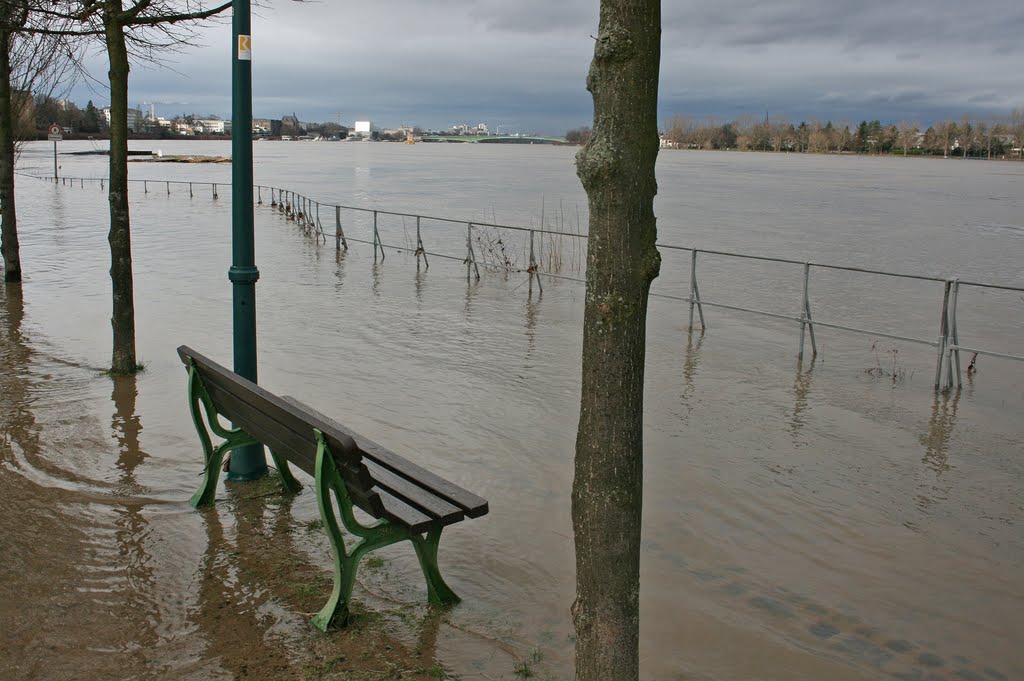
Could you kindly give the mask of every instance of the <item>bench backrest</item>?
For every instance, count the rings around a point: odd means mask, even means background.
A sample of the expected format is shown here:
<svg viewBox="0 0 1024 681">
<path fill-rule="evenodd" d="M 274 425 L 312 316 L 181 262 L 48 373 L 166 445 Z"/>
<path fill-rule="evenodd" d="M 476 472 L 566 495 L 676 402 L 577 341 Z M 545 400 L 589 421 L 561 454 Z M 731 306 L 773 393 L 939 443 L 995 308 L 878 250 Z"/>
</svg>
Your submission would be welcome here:
<svg viewBox="0 0 1024 681">
<path fill-rule="evenodd" d="M 384 512 L 384 507 L 362 457 L 362 452 L 350 435 L 324 422 L 302 405 L 282 399 L 186 346 L 176 349 L 185 366 L 194 366 L 205 389 L 217 411 L 232 423 L 310 475 L 315 477 L 315 464 L 318 445 L 313 428 L 321 430 L 334 459 L 335 466 L 345 482 L 353 503 L 377 518 Z"/>
</svg>

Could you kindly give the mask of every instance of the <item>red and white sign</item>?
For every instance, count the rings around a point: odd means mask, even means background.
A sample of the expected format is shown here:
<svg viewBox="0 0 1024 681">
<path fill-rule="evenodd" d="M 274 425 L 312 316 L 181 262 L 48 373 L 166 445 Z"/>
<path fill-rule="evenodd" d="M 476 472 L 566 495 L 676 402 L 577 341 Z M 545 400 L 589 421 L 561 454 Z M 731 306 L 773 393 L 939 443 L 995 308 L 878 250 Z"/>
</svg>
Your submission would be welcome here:
<svg viewBox="0 0 1024 681">
<path fill-rule="evenodd" d="M 62 141 L 62 131 L 61 127 L 57 124 L 52 124 L 48 130 L 49 134 L 48 139 L 55 141 Z"/>
</svg>

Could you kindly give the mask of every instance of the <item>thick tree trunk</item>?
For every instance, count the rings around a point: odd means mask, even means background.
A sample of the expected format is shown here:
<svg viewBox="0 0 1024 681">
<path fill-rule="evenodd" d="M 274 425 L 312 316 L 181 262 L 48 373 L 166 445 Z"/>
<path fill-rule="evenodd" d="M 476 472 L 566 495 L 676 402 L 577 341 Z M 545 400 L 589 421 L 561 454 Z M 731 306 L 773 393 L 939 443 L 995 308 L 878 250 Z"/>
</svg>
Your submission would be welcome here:
<svg viewBox="0 0 1024 681">
<path fill-rule="evenodd" d="M 590 217 L 582 363 L 582 402 L 576 448 L 572 506 L 578 590 L 572 610 L 576 632 L 576 680 L 581 681 L 630 681 L 638 678 L 639 585 L 643 460 L 643 394 L 647 303 L 650 286 L 660 268 L 653 203 L 656 192 L 655 165 L 659 145 L 656 115 L 661 33 L 660 0 L 601 0 L 599 32 L 587 84 L 594 100 L 594 124 L 591 139 L 577 155 L 577 172 L 587 192 Z"/>
<path fill-rule="evenodd" d="M 0 219 L 3 223 L 0 227 L 0 250 L 2 254 L 4 270 L 4 282 L 20 282 L 22 278 L 15 200 L 15 147 L 14 132 L 17 118 L 14 113 L 11 85 L 11 51 L 13 35 L 8 31 L 0 30 Z"/>
<path fill-rule="evenodd" d="M 128 187 L 127 140 L 128 132 L 127 120 L 129 63 L 123 26 L 119 19 L 121 12 L 120 0 L 109 0 L 104 16 L 106 45 L 109 61 L 109 80 L 111 99 L 109 174 L 109 190 L 110 226 L 108 238 L 111 253 L 112 315 L 113 347 L 111 372 L 118 374 L 131 374 L 138 370 L 135 345 L 133 282 Z"/>
</svg>

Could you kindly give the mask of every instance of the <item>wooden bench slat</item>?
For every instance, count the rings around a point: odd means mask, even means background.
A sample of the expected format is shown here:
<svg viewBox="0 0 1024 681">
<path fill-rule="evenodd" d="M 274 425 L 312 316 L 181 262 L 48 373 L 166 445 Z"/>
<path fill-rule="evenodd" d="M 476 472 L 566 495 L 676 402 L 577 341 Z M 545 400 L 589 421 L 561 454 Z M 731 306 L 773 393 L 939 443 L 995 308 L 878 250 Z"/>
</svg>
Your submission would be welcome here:
<svg viewBox="0 0 1024 681">
<path fill-rule="evenodd" d="M 239 427 L 248 432 L 258 428 L 265 436 L 257 437 L 255 432 L 249 433 L 280 454 L 285 455 L 309 475 L 315 476 L 315 460 L 317 445 L 312 426 L 307 425 L 297 432 L 275 418 L 276 414 L 270 412 L 250 396 L 240 395 L 229 390 L 213 381 L 207 381 L 205 386 L 214 401 L 223 408 L 220 413 Z M 340 471 L 346 479 L 365 489 L 372 487 L 372 481 L 361 465 L 354 466 L 343 458 L 335 462 Z M 274 439 L 272 443 L 265 439 Z"/>
<path fill-rule="evenodd" d="M 206 387 L 212 398 L 223 411 L 225 417 L 239 421 L 244 430 L 279 454 L 283 455 L 315 478 L 315 460 L 317 444 L 313 435 L 313 426 L 307 425 L 309 437 L 304 438 L 271 418 L 249 418 L 251 410 L 258 409 L 214 382 L 207 382 Z M 391 514 L 407 524 L 425 527 L 436 522 L 447 525 L 460 520 L 464 517 L 462 510 L 378 466 L 372 472 L 367 465 L 373 493 L 387 493 L 396 503 L 389 504 L 382 496 L 384 515 Z M 375 506 L 360 488 L 347 484 L 348 492 L 357 506 L 372 514 L 380 514 L 381 509 Z M 336 461 L 336 465 L 349 484 L 351 476 L 344 476 L 345 461 Z"/>
<path fill-rule="evenodd" d="M 329 417 L 291 396 L 282 396 L 281 399 L 303 409 L 316 417 L 318 430 L 326 428 L 341 432 L 355 441 L 366 460 L 373 462 L 454 505 L 462 509 L 467 517 L 474 518 L 485 515 L 488 511 L 488 502 L 463 488 L 432 473 L 366 438 L 351 431 Z"/>
<path fill-rule="evenodd" d="M 275 421 L 256 411 L 256 406 L 227 391 L 221 386 L 207 382 L 206 389 L 218 407 L 218 412 L 235 426 L 243 429 L 271 449 L 289 459 L 289 461 L 311 475 L 315 474 L 315 439 L 310 431 L 310 438 L 305 438 L 285 428 Z M 258 414 L 262 418 L 254 418 L 254 413 Z"/>
<path fill-rule="evenodd" d="M 424 532 L 437 525 L 438 521 L 426 515 L 380 488 L 374 488 L 383 505 L 384 511 L 381 516 L 391 521 L 395 521 L 401 524 L 408 525 L 413 532 Z"/>
<path fill-rule="evenodd" d="M 292 460 L 311 476 L 315 475 L 316 441 L 307 417 L 301 410 L 189 348 L 181 345 L 177 353 L 187 366 L 191 357 L 199 369 L 205 387 L 215 401 L 225 407 L 224 416 L 281 455 Z M 381 509 L 372 489 L 373 482 L 361 459 L 354 441 L 348 434 L 337 432 L 323 433 L 334 457 L 336 466 L 354 497 L 362 508 L 373 514 Z M 253 431 L 264 421 L 272 421 L 276 428 L 259 427 L 260 435 Z M 290 438 L 281 430 L 293 434 Z"/>
<path fill-rule="evenodd" d="M 465 517 L 464 512 L 459 508 L 432 494 L 409 481 L 396 475 L 372 462 L 367 462 L 367 466 L 378 487 L 383 489 L 389 493 L 445 525 L 460 521 Z"/>
<path fill-rule="evenodd" d="M 315 478 L 315 460 L 317 445 L 310 426 L 309 430 L 309 439 L 303 439 L 297 434 L 279 425 L 275 427 L 272 419 L 257 420 L 247 418 L 247 411 L 255 408 L 217 385 L 207 385 L 207 389 L 213 399 L 223 411 L 223 415 L 235 422 L 250 435 Z M 367 494 L 366 487 L 372 488 L 372 481 L 370 486 L 346 485 L 350 496 L 356 505 L 371 514 L 379 513 L 381 509 L 380 503 L 373 493 Z M 336 467 L 347 483 L 355 475 L 344 461 L 335 461 Z"/>
<path fill-rule="evenodd" d="M 182 345 L 178 352 L 186 366 L 190 355 L 202 371 L 204 385 L 221 385 L 229 392 L 263 412 L 270 411 L 270 415 L 281 425 L 305 436 L 310 427 L 302 410 L 267 391 L 259 386 Z M 357 468 L 361 463 L 354 440 L 346 434 L 335 434 L 336 443 L 332 449 L 337 459 L 352 458 L 356 463 Z M 367 478 L 366 485 L 371 484 Z M 314 437 L 310 434 L 311 442 Z"/>
<path fill-rule="evenodd" d="M 317 445 L 311 425 L 308 429 L 308 436 L 289 430 L 272 419 L 256 419 L 246 418 L 246 411 L 255 408 L 235 395 L 228 393 L 218 386 L 208 386 L 211 397 L 224 409 L 224 415 L 230 419 L 238 418 L 238 425 L 255 438 L 299 467 L 312 477 L 315 477 L 315 464 Z M 350 494 L 357 505 L 371 513 L 379 512 L 380 507 L 372 491 L 373 482 L 364 466 L 354 469 L 349 462 L 335 458 L 335 467 L 346 482 Z M 328 446 L 332 444 L 328 437 Z"/>
<path fill-rule="evenodd" d="M 402 477 L 381 466 L 369 458 L 364 458 L 364 462 L 377 485 L 408 504 L 445 525 L 460 521 L 465 517 L 464 510 L 439 496 L 429 489 L 419 484 L 419 481 Z M 291 396 L 283 396 L 282 399 L 314 415 L 317 426 L 323 432 L 332 432 L 342 426 Z M 356 444 L 361 445 L 357 439 Z"/>
</svg>

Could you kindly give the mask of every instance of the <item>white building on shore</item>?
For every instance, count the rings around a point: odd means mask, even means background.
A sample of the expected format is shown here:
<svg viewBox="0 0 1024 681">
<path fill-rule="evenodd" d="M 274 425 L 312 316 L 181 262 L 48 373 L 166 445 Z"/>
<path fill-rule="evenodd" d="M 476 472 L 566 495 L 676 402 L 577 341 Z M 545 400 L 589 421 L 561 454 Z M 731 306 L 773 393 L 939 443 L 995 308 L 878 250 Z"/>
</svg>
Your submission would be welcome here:
<svg viewBox="0 0 1024 681">
<path fill-rule="evenodd" d="M 349 133 L 349 138 L 361 138 L 368 139 L 373 137 L 375 133 L 379 133 L 379 128 L 370 121 L 354 121 L 352 129 Z"/>
<path fill-rule="evenodd" d="M 143 128 L 143 124 L 144 118 L 142 110 L 138 108 L 131 108 L 129 107 L 127 111 L 127 122 L 129 130 L 136 132 L 141 132 Z M 110 107 L 105 107 L 101 109 L 101 115 L 103 116 L 107 126 L 109 128 L 111 121 L 111 111 Z"/>
</svg>

